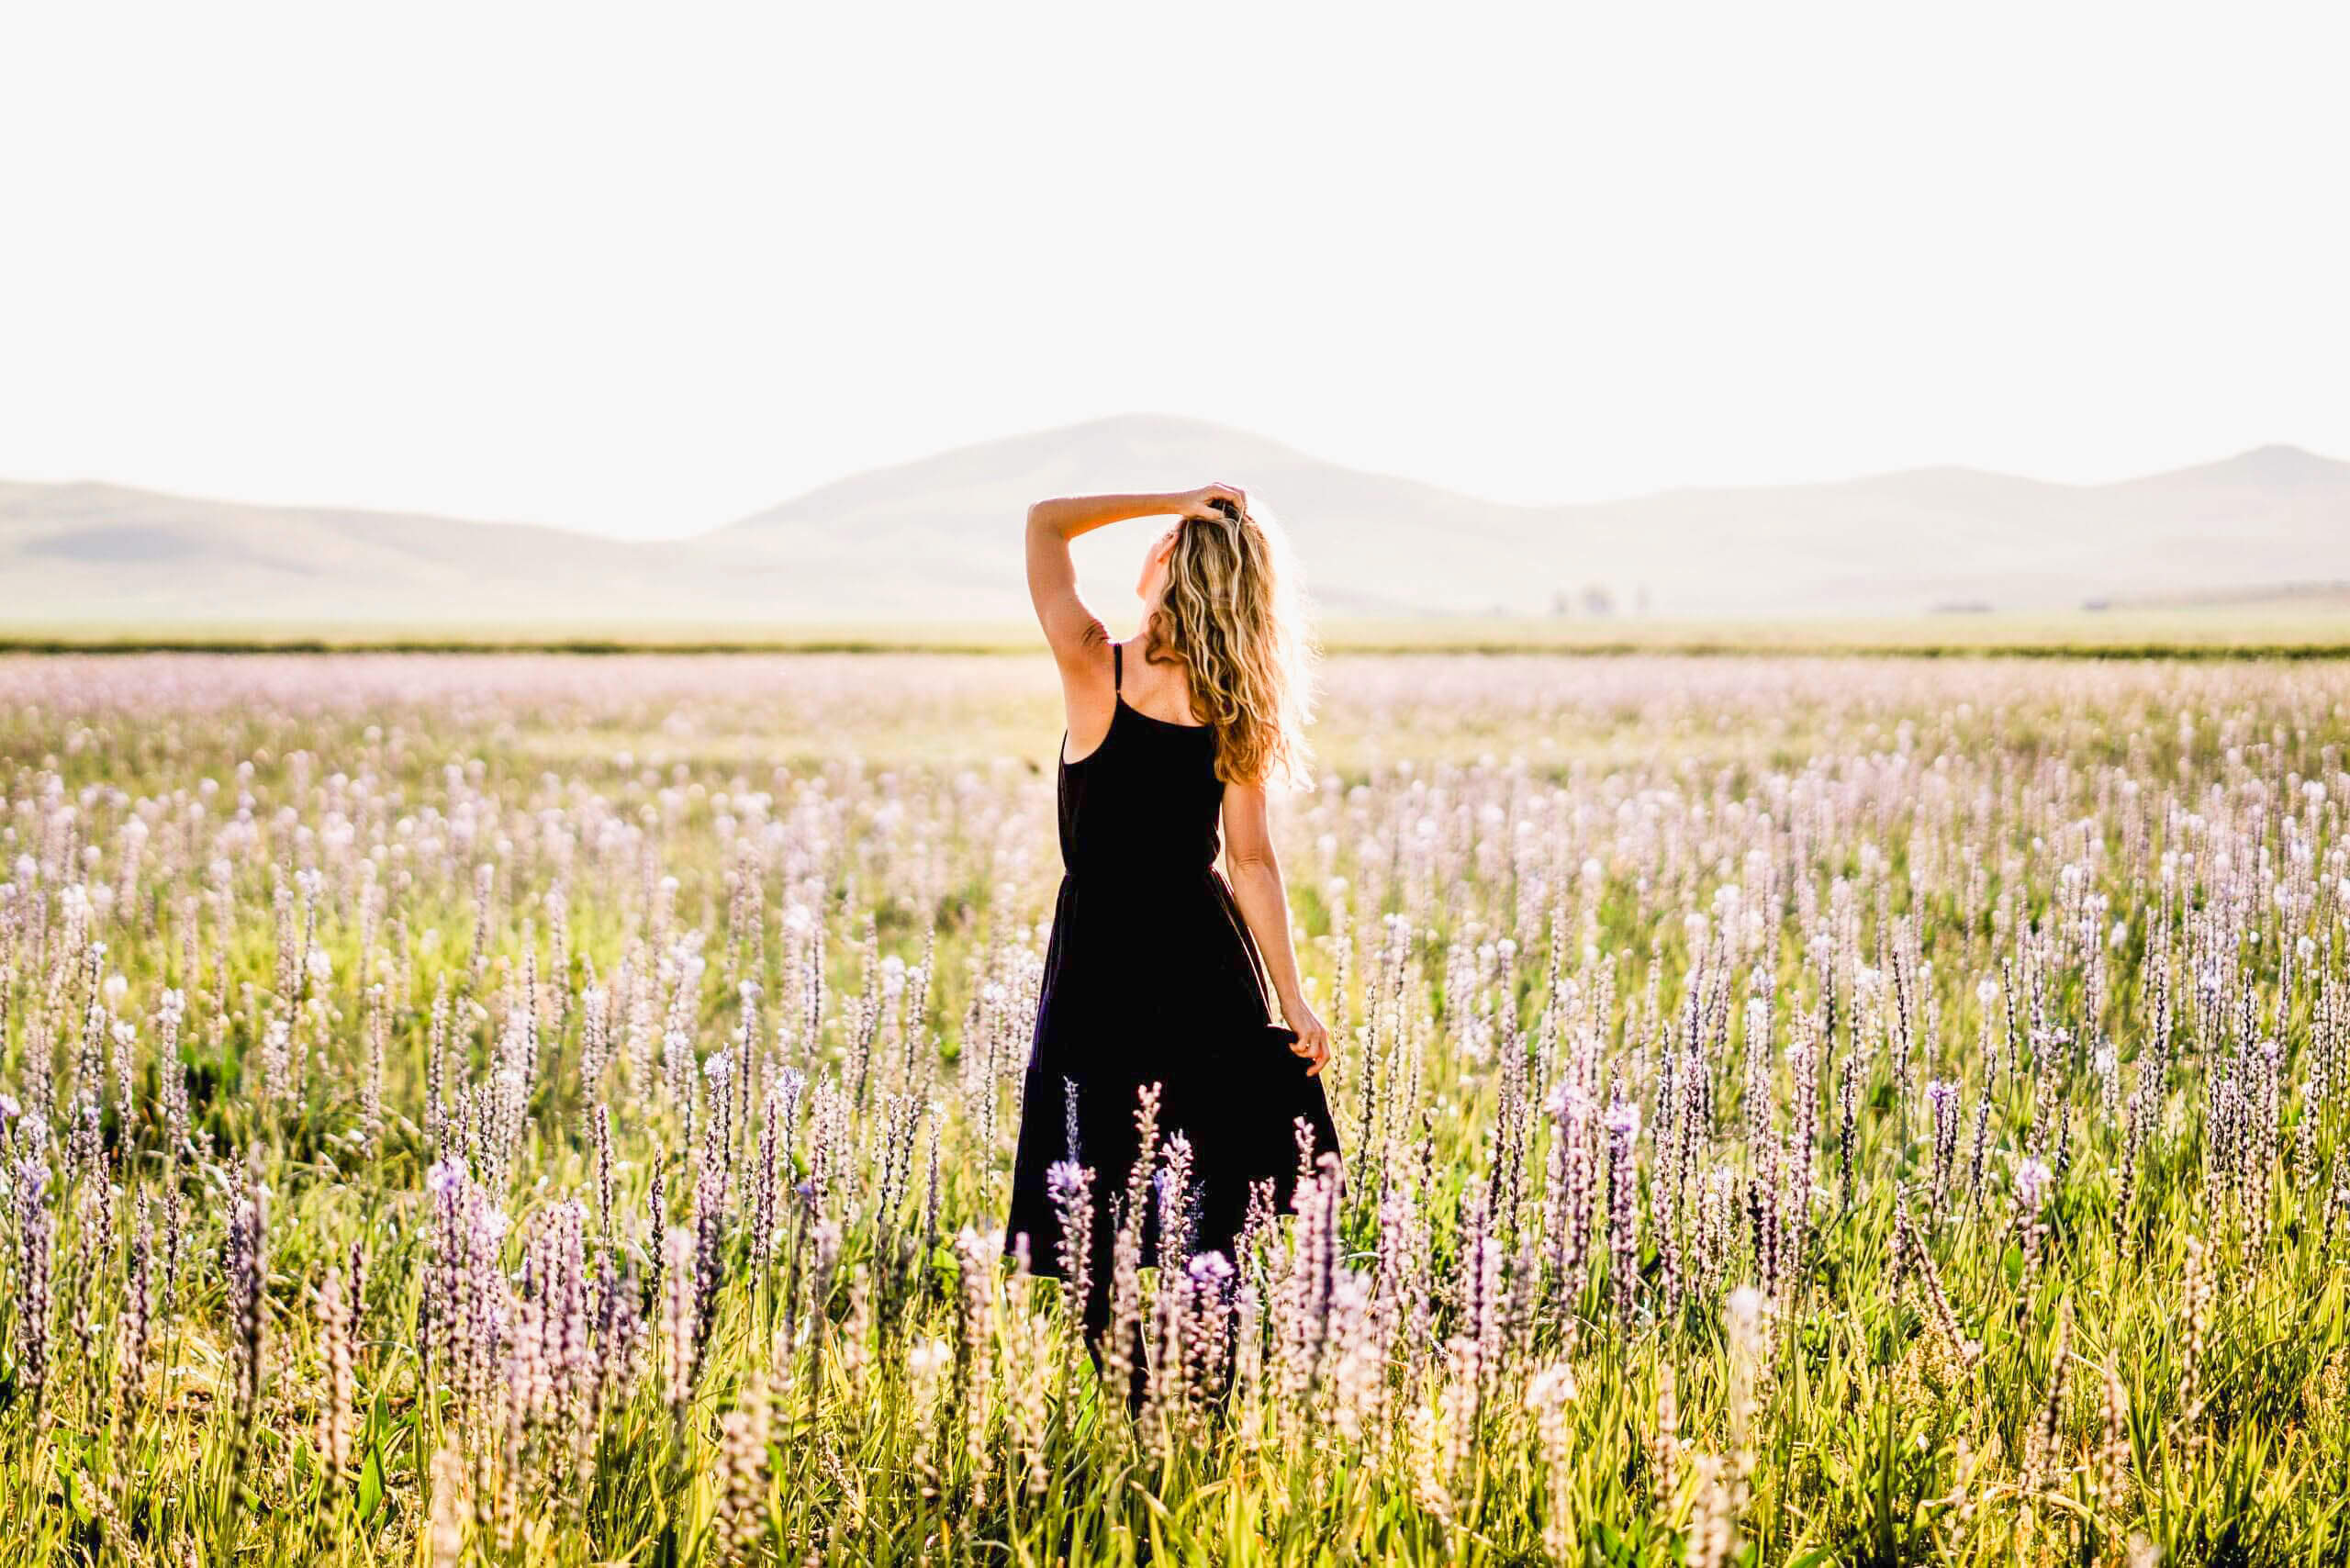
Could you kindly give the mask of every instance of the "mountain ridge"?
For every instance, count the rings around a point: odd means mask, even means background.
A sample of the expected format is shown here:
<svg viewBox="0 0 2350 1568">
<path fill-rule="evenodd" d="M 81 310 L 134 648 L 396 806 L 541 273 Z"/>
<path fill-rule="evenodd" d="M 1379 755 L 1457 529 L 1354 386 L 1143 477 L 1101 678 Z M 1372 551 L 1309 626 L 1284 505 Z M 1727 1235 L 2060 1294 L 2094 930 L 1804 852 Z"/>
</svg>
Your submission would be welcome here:
<svg viewBox="0 0 2350 1568">
<path fill-rule="evenodd" d="M 1561 598 L 1586 612 L 1595 595 L 1671 615 L 1831 615 L 1916 612 L 1955 599 L 2029 610 L 2350 577 L 2350 464 L 2281 443 L 2146 476 L 2081 486 L 1944 464 L 1809 484 L 1680 487 L 1616 500 L 1537 505 L 1490 500 L 1324 461 L 1270 438 L 1177 416 L 1128 413 L 968 444 L 843 476 L 700 533 L 666 541 L 621 541 L 541 522 L 480 522 L 409 511 L 215 501 L 99 481 L 0 482 L 0 620 L 367 621 L 895 620 L 973 622 L 1025 616 L 1017 518 L 1035 497 L 1083 491 L 1172 489 L 1218 477 L 1251 488 L 1285 524 L 1325 612 L 1362 615 L 1541 613 Z M 1115 529 L 1077 543 L 1081 578 L 1097 605 L 1123 603 L 1136 554 L 1134 532 Z"/>
</svg>

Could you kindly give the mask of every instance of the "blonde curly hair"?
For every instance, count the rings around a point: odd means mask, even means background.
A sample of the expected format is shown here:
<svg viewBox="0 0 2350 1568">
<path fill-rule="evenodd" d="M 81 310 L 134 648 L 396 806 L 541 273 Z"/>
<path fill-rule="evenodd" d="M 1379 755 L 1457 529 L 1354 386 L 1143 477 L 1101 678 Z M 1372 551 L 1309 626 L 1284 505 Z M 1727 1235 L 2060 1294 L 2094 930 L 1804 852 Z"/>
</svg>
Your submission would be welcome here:
<svg viewBox="0 0 2350 1568">
<path fill-rule="evenodd" d="M 1182 519 L 1166 560 L 1166 585 L 1143 642 L 1146 661 L 1178 663 L 1186 673 L 1193 716 L 1214 730 L 1216 776 L 1226 783 L 1304 787 L 1311 783 L 1311 756 L 1303 732 L 1311 716 L 1313 646 L 1285 541 L 1272 519 L 1218 501 L 1211 514 Z"/>
</svg>

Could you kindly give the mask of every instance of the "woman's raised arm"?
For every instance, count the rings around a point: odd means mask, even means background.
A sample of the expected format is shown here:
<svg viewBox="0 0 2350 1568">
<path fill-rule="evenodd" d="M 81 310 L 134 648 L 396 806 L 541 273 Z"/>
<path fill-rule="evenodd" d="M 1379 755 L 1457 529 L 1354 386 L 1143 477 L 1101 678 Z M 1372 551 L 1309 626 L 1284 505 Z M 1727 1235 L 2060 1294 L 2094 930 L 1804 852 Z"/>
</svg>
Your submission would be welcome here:
<svg viewBox="0 0 2350 1568">
<path fill-rule="evenodd" d="M 1033 604 L 1050 647 L 1065 668 L 1086 664 L 1107 638 L 1102 624 L 1080 598 L 1069 542 L 1078 536 L 1121 521 L 1155 515 L 1189 515 L 1204 512 L 1208 500 L 1224 498 L 1241 504 L 1243 492 L 1228 486 L 1212 485 L 1194 491 L 1071 497 L 1039 501 L 1029 509 L 1026 525 L 1026 566 Z"/>
</svg>

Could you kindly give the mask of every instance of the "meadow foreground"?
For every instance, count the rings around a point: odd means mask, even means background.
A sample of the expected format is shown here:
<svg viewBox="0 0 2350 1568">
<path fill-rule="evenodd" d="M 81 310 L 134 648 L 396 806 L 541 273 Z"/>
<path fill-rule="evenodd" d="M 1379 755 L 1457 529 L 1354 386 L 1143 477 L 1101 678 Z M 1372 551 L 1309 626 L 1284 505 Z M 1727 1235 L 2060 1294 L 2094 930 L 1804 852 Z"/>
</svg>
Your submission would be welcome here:
<svg viewBox="0 0 2350 1568">
<path fill-rule="evenodd" d="M 125 1562 L 2339 1562 L 2350 1555 L 2350 1351 L 2342 1260 L 2350 1244 L 2350 665 L 1787 659 L 1355 657 L 1327 666 L 1320 789 L 1276 804 L 1304 964 L 1338 1047 L 1328 1079 L 1345 1154 L 1223 1256 L 1146 1270 L 1136 1231 L 1153 1193 L 1181 1193 L 1185 1149 L 1118 1193 L 1073 1160 L 1055 1177 L 1063 1202 L 1119 1236 L 1116 1305 L 1138 1329 L 1145 1398 L 1105 1397 L 1063 1290 L 999 1263 L 1011 1145 L 1054 882 L 1052 675 L 1041 658 L 351 655 L 0 657 L 0 1560 Z"/>
</svg>

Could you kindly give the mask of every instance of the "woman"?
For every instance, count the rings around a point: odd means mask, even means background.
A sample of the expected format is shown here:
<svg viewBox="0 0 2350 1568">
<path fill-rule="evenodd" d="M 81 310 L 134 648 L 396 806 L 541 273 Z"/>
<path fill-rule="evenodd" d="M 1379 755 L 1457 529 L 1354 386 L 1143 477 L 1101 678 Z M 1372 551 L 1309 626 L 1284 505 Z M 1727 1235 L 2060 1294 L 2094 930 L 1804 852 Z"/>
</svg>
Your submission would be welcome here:
<svg viewBox="0 0 2350 1568">
<path fill-rule="evenodd" d="M 1283 883 L 1267 824 L 1267 788 L 1304 777 L 1304 644 L 1275 564 L 1277 542 L 1237 488 L 1215 484 L 1190 493 L 1086 497 L 1041 501 L 1028 514 L 1025 552 L 1032 599 L 1059 669 L 1067 718 L 1058 768 L 1059 838 L 1066 874 L 1058 891 L 1024 1092 L 1007 1238 L 1040 1274 L 1061 1274 L 1062 1237 L 1047 1171 L 1068 1159 L 1093 1173 L 1087 1325 L 1097 1336 L 1106 1320 L 1116 1201 L 1136 1160 L 1138 1095 L 1158 1084 L 1160 1148 L 1179 1133 L 1192 1144 L 1192 1191 L 1159 1194 L 1149 1232 L 1188 1238 L 1187 1253 L 1231 1252 L 1256 1183 L 1271 1182 L 1276 1203 L 1286 1203 L 1305 1140 L 1312 1157 L 1336 1153 L 1336 1136 L 1318 1074 L 1329 1057 L 1328 1035 L 1301 991 Z M 1151 544 L 1136 587 L 1146 610 L 1138 636 L 1117 644 L 1079 597 L 1069 544 L 1077 536 L 1124 520 L 1173 514 L 1178 520 Z M 1269 1025 L 1266 979 L 1286 1030 Z M 1216 873 L 1219 814 L 1229 882 Z"/>
</svg>

